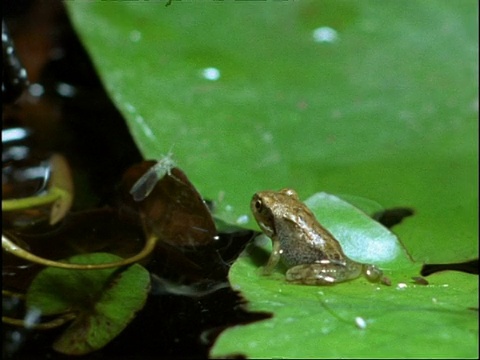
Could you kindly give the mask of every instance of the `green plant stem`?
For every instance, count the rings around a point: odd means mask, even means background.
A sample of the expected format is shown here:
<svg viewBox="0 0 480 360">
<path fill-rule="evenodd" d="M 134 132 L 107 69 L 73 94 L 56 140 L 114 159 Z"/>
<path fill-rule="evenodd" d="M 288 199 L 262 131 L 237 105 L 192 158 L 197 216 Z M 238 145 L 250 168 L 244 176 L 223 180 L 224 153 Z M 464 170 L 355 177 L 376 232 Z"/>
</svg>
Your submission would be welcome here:
<svg viewBox="0 0 480 360">
<path fill-rule="evenodd" d="M 12 318 L 6 316 L 2 316 L 2 322 L 10 325 L 32 329 L 39 330 L 47 330 L 59 327 L 67 322 L 75 319 L 76 315 L 72 313 L 67 313 L 53 320 L 47 322 L 35 324 L 27 324 L 24 320 Z"/>
<path fill-rule="evenodd" d="M 60 188 L 56 187 L 52 187 L 45 195 L 28 197 L 23 198 L 15 199 L 2 200 L 2 211 L 15 211 L 27 209 L 40 206 L 48 205 L 64 197 L 68 196 L 68 193 L 64 190 Z"/>
<path fill-rule="evenodd" d="M 158 239 L 155 235 L 151 235 L 148 237 L 144 247 L 139 253 L 129 258 L 117 262 L 101 264 L 72 264 L 46 259 L 33 254 L 17 245 L 2 234 L 2 248 L 6 251 L 18 257 L 32 262 L 38 264 L 53 267 L 76 270 L 89 270 L 104 269 L 128 265 L 139 261 L 143 259 L 151 253 L 155 247 L 156 243 Z"/>
</svg>

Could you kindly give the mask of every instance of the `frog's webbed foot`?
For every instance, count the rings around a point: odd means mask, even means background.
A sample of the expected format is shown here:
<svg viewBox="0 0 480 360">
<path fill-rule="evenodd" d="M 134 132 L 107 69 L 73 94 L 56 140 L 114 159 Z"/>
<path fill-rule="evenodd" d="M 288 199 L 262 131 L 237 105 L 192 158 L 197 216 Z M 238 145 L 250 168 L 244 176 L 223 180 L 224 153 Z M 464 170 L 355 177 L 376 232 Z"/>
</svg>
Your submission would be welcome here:
<svg viewBox="0 0 480 360">
<path fill-rule="evenodd" d="M 383 275 L 383 271 L 376 266 L 374 265 L 368 264 L 364 264 L 363 267 L 363 273 L 367 280 L 371 282 L 379 282 L 385 285 L 391 286 L 391 282 L 389 278 Z"/>
<path fill-rule="evenodd" d="M 286 280 L 293 283 L 312 285 L 329 285 L 355 278 L 361 274 L 361 266 L 350 266 L 343 262 L 328 260 L 323 260 L 322 262 L 311 264 L 304 264 L 295 266 L 289 269 L 286 274 Z"/>
</svg>

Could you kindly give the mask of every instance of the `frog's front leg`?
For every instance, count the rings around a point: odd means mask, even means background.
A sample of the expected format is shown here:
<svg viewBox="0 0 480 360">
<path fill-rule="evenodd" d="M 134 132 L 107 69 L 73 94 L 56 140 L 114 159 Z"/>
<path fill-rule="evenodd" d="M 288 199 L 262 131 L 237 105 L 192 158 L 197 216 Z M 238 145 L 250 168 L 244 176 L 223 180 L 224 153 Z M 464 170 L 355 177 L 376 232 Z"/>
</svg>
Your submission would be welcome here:
<svg viewBox="0 0 480 360">
<path fill-rule="evenodd" d="M 297 265 L 289 269 L 286 274 L 286 278 L 288 282 L 310 285 L 329 285 L 356 278 L 362 274 L 363 268 L 362 264 L 354 262 L 343 262 L 335 260 L 322 260 L 317 263 Z"/>
<path fill-rule="evenodd" d="M 273 271 L 273 270 L 278 263 L 281 257 L 281 254 L 280 243 L 276 238 L 272 238 L 272 251 L 269 259 L 263 270 L 263 275 L 270 275 Z"/>
</svg>

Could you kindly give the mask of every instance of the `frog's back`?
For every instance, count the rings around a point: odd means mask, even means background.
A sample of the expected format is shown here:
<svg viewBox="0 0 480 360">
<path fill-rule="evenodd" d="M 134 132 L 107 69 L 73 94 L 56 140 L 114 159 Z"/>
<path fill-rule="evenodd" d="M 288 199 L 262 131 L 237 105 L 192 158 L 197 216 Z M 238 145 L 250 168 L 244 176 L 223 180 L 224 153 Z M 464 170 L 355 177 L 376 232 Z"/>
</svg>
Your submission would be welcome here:
<svg viewBox="0 0 480 360">
<path fill-rule="evenodd" d="M 338 241 L 324 228 L 316 221 L 305 221 L 305 219 L 313 219 L 307 213 L 303 215 L 303 211 L 299 211 L 294 218 L 291 219 L 290 226 L 283 227 L 278 234 L 280 245 L 282 261 L 289 267 L 304 264 L 310 264 L 317 263 L 323 260 L 335 260 L 340 262 L 344 262 L 345 256 Z"/>
</svg>

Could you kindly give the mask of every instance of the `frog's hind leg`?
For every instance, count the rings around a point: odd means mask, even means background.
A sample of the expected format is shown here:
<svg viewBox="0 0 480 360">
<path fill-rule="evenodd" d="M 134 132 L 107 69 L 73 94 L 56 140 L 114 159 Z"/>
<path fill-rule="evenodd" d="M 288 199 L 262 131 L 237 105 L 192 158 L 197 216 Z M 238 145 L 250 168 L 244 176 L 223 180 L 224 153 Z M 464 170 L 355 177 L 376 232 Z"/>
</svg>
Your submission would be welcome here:
<svg viewBox="0 0 480 360">
<path fill-rule="evenodd" d="M 321 263 L 305 264 L 295 266 L 289 269 L 286 274 L 286 280 L 293 283 L 311 285 L 330 285 L 358 277 L 361 273 L 361 266 L 356 267 L 348 266 L 347 264 L 339 262 L 325 260 Z"/>
</svg>

